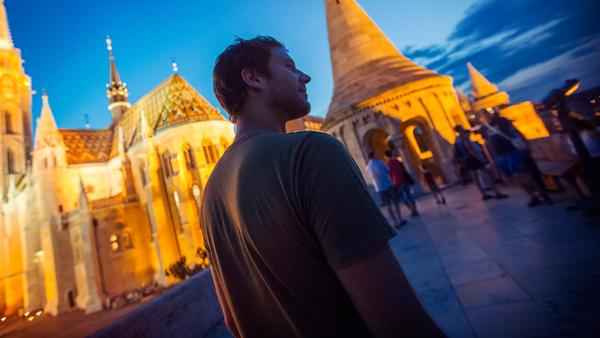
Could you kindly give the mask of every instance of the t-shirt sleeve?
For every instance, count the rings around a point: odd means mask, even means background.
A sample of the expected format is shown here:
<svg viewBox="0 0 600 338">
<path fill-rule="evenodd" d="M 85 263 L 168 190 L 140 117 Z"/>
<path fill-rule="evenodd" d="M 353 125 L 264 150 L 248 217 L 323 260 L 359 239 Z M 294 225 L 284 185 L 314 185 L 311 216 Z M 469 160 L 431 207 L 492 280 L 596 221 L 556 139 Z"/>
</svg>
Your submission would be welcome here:
<svg viewBox="0 0 600 338">
<path fill-rule="evenodd" d="M 310 133 L 301 143 L 297 150 L 295 162 L 295 183 L 302 214 L 323 250 L 330 266 L 335 270 L 348 266 L 373 253 L 396 234 L 388 223 L 368 191 L 361 172 L 350 155 L 339 141 L 325 133 Z"/>
</svg>

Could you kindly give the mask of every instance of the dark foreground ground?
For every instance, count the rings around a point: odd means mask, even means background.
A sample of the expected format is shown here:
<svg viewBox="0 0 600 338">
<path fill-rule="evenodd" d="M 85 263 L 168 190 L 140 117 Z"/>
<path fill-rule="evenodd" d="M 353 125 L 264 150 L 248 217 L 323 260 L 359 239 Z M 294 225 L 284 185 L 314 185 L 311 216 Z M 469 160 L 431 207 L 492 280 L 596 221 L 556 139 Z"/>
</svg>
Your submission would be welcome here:
<svg viewBox="0 0 600 338">
<path fill-rule="evenodd" d="M 577 212 L 566 211 L 565 207 L 570 204 L 571 196 L 564 194 L 553 195 L 557 203 L 552 206 L 541 206 L 531 209 L 525 206 L 528 197 L 517 188 L 503 187 L 503 191 L 511 195 L 509 199 L 481 201 L 474 186 L 453 188 L 445 192 L 448 206 L 438 206 L 431 197 L 422 198 L 418 203 L 422 216 L 410 219 L 390 243 L 418 296 L 439 325 L 452 337 L 600 337 L 600 220 L 583 217 Z M 116 312 L 104 312 L 88 316 L 75 312 L 57 318 L 45 317 L 10 333 L 6 337 L 80 337 L 91 333 L 133 309 L 127 308 Z M 229 337 L 228 331 L 221 324 L 211 331 L 210 337 Z M 7 333 L 0 326 L 0 337 Z"/>
</svg>

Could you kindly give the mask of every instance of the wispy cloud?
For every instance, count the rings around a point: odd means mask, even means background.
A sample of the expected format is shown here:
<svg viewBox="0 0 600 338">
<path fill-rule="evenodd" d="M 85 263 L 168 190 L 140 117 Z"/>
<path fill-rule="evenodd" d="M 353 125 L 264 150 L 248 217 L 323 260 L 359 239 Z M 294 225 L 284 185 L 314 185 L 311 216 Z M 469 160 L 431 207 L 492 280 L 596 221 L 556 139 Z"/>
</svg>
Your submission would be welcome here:
<svg viewBox="0 0 600 338">
<path fill-rule="evenodd" d="M 597 3 L 591 0 L 577 0 L 568 2 L 561 0 L 482 0 L 469 9 L 445 42 L 430 46 L 405 48 L 404 53 L 415 61 L 441 73 L 453 76 L 457 85 L 468 91 L 470 87 L 465 63 L 471 62 L 492 81 L 500 84 L 501 89 L 509 91 L 513 100 L 539 99 L 554 87 L 558 86 L 567 78 L 579 78 L 586 88 L 600 85 L 600 25 L 596 24 Z"/>
</svg>

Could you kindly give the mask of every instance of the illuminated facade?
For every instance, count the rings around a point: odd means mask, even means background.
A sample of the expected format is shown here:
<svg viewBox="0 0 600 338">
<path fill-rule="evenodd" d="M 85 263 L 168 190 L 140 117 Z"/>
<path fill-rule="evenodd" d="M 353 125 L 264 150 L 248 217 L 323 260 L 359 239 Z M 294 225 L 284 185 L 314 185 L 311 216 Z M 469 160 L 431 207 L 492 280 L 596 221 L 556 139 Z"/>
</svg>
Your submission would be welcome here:
<svg viewBox="0 0 600 338">
<path fill-rule="evenodd" d="M 0 1 L 0 105 L 3 116 L 1 120 L 2 188 L 3 198 L 0 221 L 0 314 L 6 315 L 43 308 L 54 315 L 75 307 L 91 312 L 100 310 L 110 298 L 153 283 L 166 285 L 175 281 L 165 274 L 165 269 L 184 255 L 189 262 L 198 261 L 197 248 L 204 248 L 198 213 L 204 185 L 216 162 L 234 138 L 233 126 L 188 83 L 175 72 L 134 104 L 129 104 L 127 86 L 120 78 L 112 51 L 112 42 L 108 39 L 110 74 L 107 93 L 113 123 L 107 128 L 98 130 L 57 128 L 48 97 L 44 92 L 42 112 L 37 124 L 35 143 L 32 149 L 31 124 L 31 80 L 24 72 L 19 50 L 13 47 L 4 6 Z"/>
<path fill-rule="evenodd" d="M 320 131 L 323 123 L 323 119 L 319 117 L 315 116 L 308 115 L 300 118 L 296 119 L 286 122 L 286 131 L 289 132 L 299 131 L 303 130 Z"/>
<path fill-rule="evenodd" d="M 476 114 L 482 110 L 491 109 L 497 111 L 499 115 L 511 120 L 517 129 L 528 139 L 536 139 L 549 136 L 548 131 L 542 120 L 537 113 L 533 104 L 528 101 L 511 105 L 509 97 L 507 93 L 499 90 L 497 86 L 488 81 L 470 62 L 467 66 L 470 76 L 472 91 L 471 95 L 474 101 L 470 105 L 472 114 Z"/>
<path fill-rule="evenodd" d="M 362 169 L 367 162 L 369 152 L 373 152 L 380 159 L 388 146 L 388 137 L 402 141 L 399 150 L 409 170 L 419 178 L 422 165 L 426 166 L 435 175 L 448 182 L 455 181 L 455 172 L 452 162 L 452 145 L 456 136 L 453 129 L 456 125 L 468 126 L 468 121 L 454 91 L 451 77 L 438 74 L 416 64 L 400 53 L 379 28 L 354 0 L 325 0 L 328 34 L 334 82 L 334 93 L 322 128 L 343 142 Z"/>
</svg>

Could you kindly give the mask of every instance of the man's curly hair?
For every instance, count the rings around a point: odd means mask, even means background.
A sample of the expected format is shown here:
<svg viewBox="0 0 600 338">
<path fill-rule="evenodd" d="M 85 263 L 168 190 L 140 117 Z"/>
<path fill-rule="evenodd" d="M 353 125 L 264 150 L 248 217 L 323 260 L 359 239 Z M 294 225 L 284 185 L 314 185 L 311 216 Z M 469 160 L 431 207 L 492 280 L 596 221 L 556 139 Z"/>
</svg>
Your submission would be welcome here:
<svg viewBox="0 0 600 338">
<path fill-rule="evenodd" d="M 241 76 L 242 69 L 249 67 L 254 69 L 266 76 L 270 76 L 268 67 L 272 48 L 286 48 L 283 44 L 274 38 L 269 36 L 258 36 L 252 39 L 246 40 L 238 37 L 217 57 L 213 72 L 213 86 L 215 94 L 219 102 L 227 112 L 231 121 L 235 123 L 247 98 L 247 87 Z"/>
</svg>

